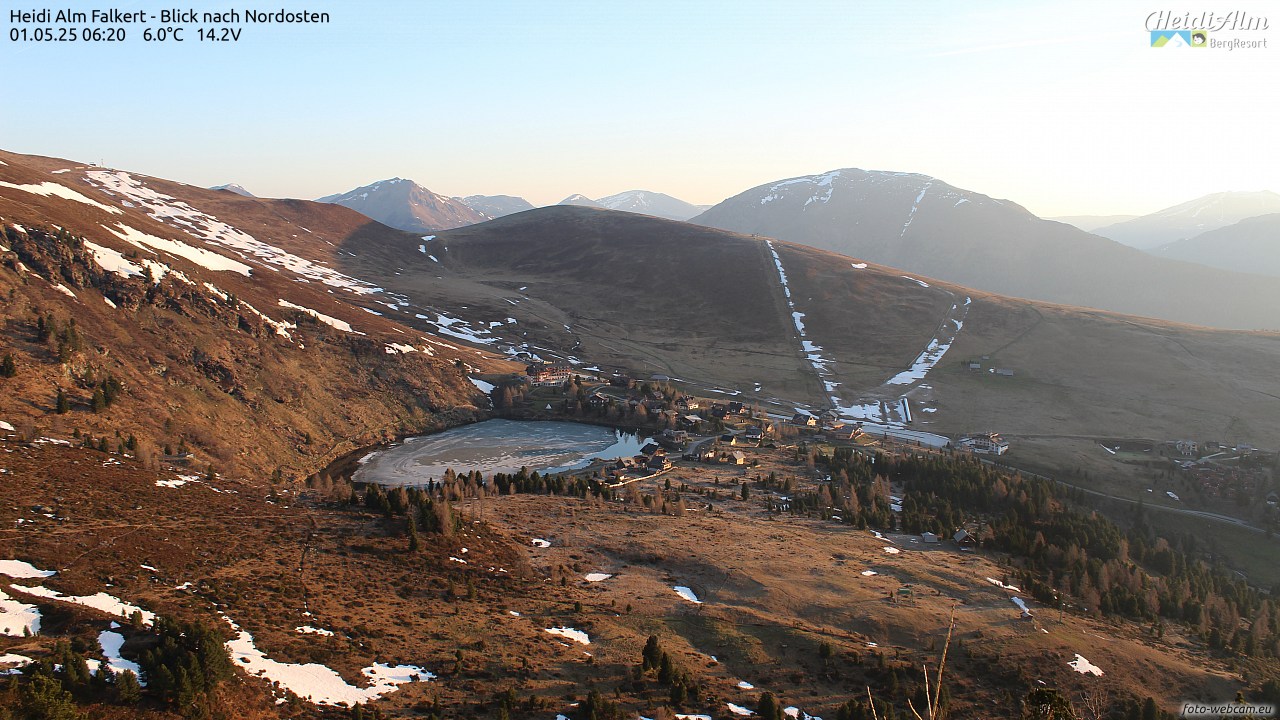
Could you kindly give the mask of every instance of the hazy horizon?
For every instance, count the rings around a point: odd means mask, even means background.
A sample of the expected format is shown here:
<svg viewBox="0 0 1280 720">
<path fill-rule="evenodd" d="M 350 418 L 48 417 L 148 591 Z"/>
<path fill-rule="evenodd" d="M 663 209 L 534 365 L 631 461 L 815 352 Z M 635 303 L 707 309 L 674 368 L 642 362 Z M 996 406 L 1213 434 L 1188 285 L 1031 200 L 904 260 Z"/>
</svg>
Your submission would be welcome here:
<svg viewBox="0 0 1280 720">
<path fill-rule="evenodd" d="M 925 4 L 819 2 L 800 9 L 763 3 L 720 2 L 599 7 L 581 2 L 468 4 L 388 2 L 373 6 L 330 0 L 307 6 L 333 16 L 328 26 L 248 26 L 237 43 L 102 44 L 8 43 L 0 50 L 12 99 L 58 97 L 47 110 L 6 114 L 0 123 L 5 149 L 105 164 L 203 186 L 238 183 L 257 195 L 314 199 L 399 175 L 447 196 L 514 194 L 545 206 L 577 192 L 593 198 L 644 188 L 706 206 L 766 182 L 847 167 L 924 173 L 965 189 L 1016 202 L 1040 216 L 1145 214 L 1217 191 L 1279 189 L 1280 146 L 1267 140 L 1280 124 L 1280 101 L 1268 90 L 1280 67 L 1274 48 L 1231 51 L 1151 48 L 1144 24 L 1156 7 L 1088 2 L 1057 6 L 995 2 L 964 9 Z M 1230 8 L 1266 14 L 1267 6 L 1254 1 Z M 129 6 L 158 11 L 165 4 L 141 0 Z"/>
</svg>

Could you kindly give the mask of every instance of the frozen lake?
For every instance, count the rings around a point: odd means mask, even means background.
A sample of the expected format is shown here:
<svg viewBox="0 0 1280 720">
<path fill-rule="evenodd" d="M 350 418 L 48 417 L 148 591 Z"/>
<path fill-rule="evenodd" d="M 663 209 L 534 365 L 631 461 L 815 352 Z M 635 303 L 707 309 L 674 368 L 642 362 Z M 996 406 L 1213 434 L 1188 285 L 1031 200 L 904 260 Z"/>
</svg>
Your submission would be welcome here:
<svg viewBox="0 0 1280 720">
<path fill-rule="evenodd" d="M 515 421 L 495 419 L 451 429 L 437 434 L 409 438 L 404 443 L 366 456 L 352 479 L 358 482 L 373 482 L 391 486 L 423 484 L 432 478 L 440 479 L 448 467 L 459 473 L 478 470 L 485 474 L 518 472 L 522 466 L 546 474 L 583 468 L 596 458 L 610 459 L 636 455 L 648 438 L 604 427 L 564 422 Z"/>
</svg>

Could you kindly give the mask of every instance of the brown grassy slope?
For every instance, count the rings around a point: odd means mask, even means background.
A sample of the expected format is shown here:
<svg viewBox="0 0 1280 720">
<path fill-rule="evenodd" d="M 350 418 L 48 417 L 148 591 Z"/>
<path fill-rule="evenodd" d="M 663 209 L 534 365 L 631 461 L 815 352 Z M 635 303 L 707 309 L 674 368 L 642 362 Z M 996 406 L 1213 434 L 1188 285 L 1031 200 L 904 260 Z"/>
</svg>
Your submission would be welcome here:
<svg viewBox="0 0 1280 720">
<path fill-rule="evenodd" d="M 473 417 L 474 409 L 453 415 L 449 409 L 485 403 L 454 363 L 456 357 L 486 368 L 506 368 L 506 363 L 471 352 L 387 354 L 385 343 L 425 344 L 420 333 L 387 317 L 369 314 L 355 304 L 356 296 L 241 257 L 253 270 L 252 276 L 207 269 L 165 252 L 149 256 L 102 229 L 122 222 L 140 231 L 234 256 L 123 204 L 69 173 L 49 173 L 72 164 L 5 153 L 0 178 L 17 185 L 56 182 L 124 212 L 118 215 L 78 202 L 0 187 L 0 214 L 6 227 L 4 246 L 19 251 L 0 268 L 0 292 L 5 297 L 3 350 L 17 356 L 19 376 L 5 380 L 0 416 L 12 424 L 33 422 L 45 432 L 68 435 L 76 428 L 98 435 L 133 434 L 158 448 L 186 437 L 200 463 L 261 476 L 280 468 L 288 477 L 309 474 L 340 452 L 392 435 Z M 368 222 L 347 209 L 317 204 L 259 200 L 189 188 L 192 205 L 267 242 L 300 252 L 309 251 L 319 262 L 349 234 L 395 232 Z M 151 293 L 142 280 L 104 272 L 83 248 L 53 239 L 58 226 L 102 245 L 157 260 L 181 272 L 191 284 L 168 274 Z M 61 327 L 75 318 L 83 346 L 64 361 L 57 358 L 55 342 L 35 343 L 35 318 L 51 312 Z M 110 374 L 126 385 L 121 401 L 100 415 L 88 411 L 94 384 Z M 342 332 L 277 303 L 282 299 L 349 322 L 360 334 Z M 289 338 L 280 337 L 245 302 L 275 320 L 297 323 Z M 52 413 L 56 387 L 66 389 L 73 411 L 62 416 Z M 187 186 L 146 178 L 147 186 L 172 195 Z M 203 285 L 207 282 L 236 299 L 231 301 Z M 60 292 L 50 280 L 68 287 L 76 298 Z"/>
<path fill-rule="evenodd" d="M 931 285 L 926 289 L 889 267 L 853 268 L 849 257 L 775 241 L 809 337 L 831 358 L 844 400 L 888 396 L 880 384 L 908 366 L 929 343 L 952 304 L 974 299 L 956 343 L 911 398 L 937 406 L 937 414 L 916 416 L 920 427 L 954 434 L 989 428 L 1015 434 L 1231 438 L 1270 448 L 1280 428 L 1280 381 L 1270 369 L 1280 364 L 1280 334 L 1216 330 L 998 296 L 920 277 Z M 760 396 L 820 403 L 826 398 L 806 363 L 770 257 L 763 240 L 639 216 L 581 208 L 559 207 L 536 210 L 438 235 L 427 247 L 442 262 L 434 263 L 412 242 L 381 244 L 373 236 L 348 245 L 359 257 L 340 256 L 348 269 L 429 304 L 453 304 L 487 320 L 514 316 L 530 341 L 607 367 L 615 365 L 752 391 L 755 381 L 766 385 Z M 961 360 L 990 357 L 981 373 L 961 369 Z M 984 370 L 993 366 L 1014 369 L 1014 379 L 996 379 Z"/>
<path fill-rule="evenodd" d="M 959 431 L 969 427 L 997 427 L 1012 433 L 1130 437 L 1215 439 L 1274 448 L 1280 432 L 1280 379 L 1273 370 L 1280 365 L 1280 334 L 1222 331 L 1041 304 L 1022 309 L 1002 298 L 975 299 L 971 320 L 933 381 L 940 393 L 939 426 Z M 1017 375 L 1009 381 L 961 369 L 960 360 L 989 354 L 991 364 L 1014 369 Z"/>
<path fill-rule="evenodd" d="M 1007 434 L 1220 439 L 1273 447 L 1280 432 L 1280 378 L 1272 370 L 1280 364 L 1280 333 L 1219 330 L 993 295 L 921 277 L 932 286 L 927 290 L 894 274 L 878 274 L 852 268 L 846 259 L 818 250 L 777 242 L 799 310 L 805 312 L 810 336 L 834 358 L 836 372 L 852 395 L 860 386 L 874 396 L 874 386 L 908 366 L 923 348 L 952 303 L 974 300 L 955 343 L 924 381 L 930 388 L 913 390 L 911 398 L 939 407 L 933 416 L 916 415 L 920 427 L 949 434 L 994 428 Z M 987 370 L 994 367 L 1013 369 L 1014 379 L 993 377 Z M 983 371 L 971 371 L 963 366 L 968 359 L 982 362 Z"/>
<path fill-rule="evenodd" d="M 856 397 L 858 390 L 876 388 L 888 378 L 908 367 L 933 336 L 938 325 L 955 300 L 956 288 L 929 280 L 928 288 L 903 277 L 900 271 L 873 265 L 856 269 L 848 258 L 799 245 L 773 241 L 786 272 L 797 311 L 803 313 L 807 337 L 823 349 L 821 355 L 835 359 L 834 375 L 851 397 Z"/>
<path fill-rule="evenodd" d="M 790 322 L 779 294 L 767 291 L 778 283 L 764 244 L 750 238 L 650 217 L 564 205 L 517 214 L 479 225 L 438 234 L 426 248 L 442 262 L 434 263 L 415 246 L 376 250 L 363 243 L 350 246 L 359 256 L 344 259 L 344 266 L 424 302 L 462 306 L 481 318 L 514 316 L 532 344 L 558 349 L 605 367 L 618 365 L 642 374 L 658 373 L 749 390 L 755 381 L 787 385 L 794 392 L 804 392 L 803 364 L 788 332 Z M 398 266 L 406 269 L 399 277 L 390 271 Z"/>
<path fill-rule="evenodd" d="M 902 553 L 887 555 L 885 541 L 838 523 L 766 514 L 763 490 L 745 502 L 725 490 L 745 476 L 738 468 L 691 466 L 672 473 L 673 485 L 720 491 L 718 498 L 684 491 L 691 508 L 683 517 L 651 514 L 635 503 L 605 503 L 569 497 L 508 495 L 459 504 L 468 520 L 453 538 L 426 536 L 420 552 L 408 553 L 402 520 L 322 501 L 318 490 L 269 497 L 260 486 L 223 478 L 166 489 L 154 481 L 176 478 L 175 470 L 147 471 L 129 458 L 47 444 L 29 447 L 0 439 L 0 463 L 15 501 L 0 510 L 0 557 L 23 559 L 60 573 L 42 584 L 70 594 L 107 592 L 168 616 L 219 624 L 220 611 L 254 634 L 258 648 L 280 662 L 323 662 L 358 684 L 358 669 L 374 661 L 417 664 L 440 676 L 435 682 L 403 686 L 377 704 L 393 717 L 410 716 L 413 705 L 438 697 L 451 717 L 486 716 L 495 709 L 491 699 L 509 688 L 550 703 L 515 717 L 545 717 L 595 687 L 630 711 L 646 714 L 669 702 L 667 690 L 648 679 L 637 688 L 630 680 L 647 635 L 658 634 L 664 647 L 702 685 L 704 697 L 680 710 L 724 716 L 729 702 L 751 707 L 762 689 L 824 718 L 845 700 L 863 695 L 867 684 L 902 709 L 922 663 L 935 659 L 953 601 L 957 599 L 957 634 L 947 679 L 957 717 L 1019 717 L 1015 699 L 1042 681 L 1074 697 L 1104 687 L 1116 702 L 1132 694 L 1172 701 L 1232 697 L 1240 683 L 1172 625 L 1160 640 L 1128 624 L 1111 625 L 1068 613 L 1064 619 L 1032 602 L 1039 622 L 1020 621 L 1007 593 L 983 579 L 1006 577 L 997 557 L 924 549 L 901 537 Z M 42 600 L 48 622 L 41 638 L 0 638 L 0 651 L 40 657 L 58 636 L 92 640 L 111 618 Z M 315 717 L 315 709 L 274 708 L 261 681 L 241 676 L 229 688 L 236 717 Z M 811 489 L 808 472 L 786 452 L 751 451 L 762 467 Z M 543 629 L 566 626 L 589 632 L 592 645 L 563 644 Z M 1075 674 L 1066 664 L 1079 652 L 1107 672 L 1102 678 Z M 885 599 L 905 582 L 917 587 L 916 599 L 892 604 Z M 695 606 L 673 592 L 675 584 L 691 587 L 704 603 Z M 332 638 L 298 634 L 300 624 L 332 630 Z M 896 671 L 904 695 L 892 696 L 890 672 Z M 592 571 L 615 575 L 602 583 L 584 581 Z M 818 657 L 822 641 L 835 647 L 831 661 Z M 533 536 L 552 542 L 546 550 L 530 545 Z"/>
</svg>

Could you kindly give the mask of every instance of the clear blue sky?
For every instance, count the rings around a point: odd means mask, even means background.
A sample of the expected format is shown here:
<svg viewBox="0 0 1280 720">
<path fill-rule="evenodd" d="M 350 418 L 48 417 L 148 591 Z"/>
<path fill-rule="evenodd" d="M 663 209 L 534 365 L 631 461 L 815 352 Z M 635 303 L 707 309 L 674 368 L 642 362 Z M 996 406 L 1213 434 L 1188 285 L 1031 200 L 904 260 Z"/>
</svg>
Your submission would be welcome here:
<svg viewBox="0 0 1280 720">
<path fill-rule="evenodd" d="M 544 205 L 576 192 L 595 197 L 635 188 L 663 191 L 696 203 L 711 203 L 773 179 L 848 167 L 923 172 L 959 186 L 1021 203 L 1039 214 L 1148 212 L 1216 190 L 1280 190 L 1280 93 L 1280 6 L 1248 0 L 1192 7 L 1157 1 L 1068 2 L 696 2 L 521 1 L 365 2 L 266 0 L 194 3 L 199 8 L 309 9 L 331 13 L 329 26 L 248 26 L 239 43 L 198 43 L 191 27 L 181 45 L 10 43 L 10 8 L 40 8 L 42 0 L 2 4 L 0 148 L 91 161 L 202 185 L 238 182 L 262 196 L 316 197 L 392 176 L 408 177 L 447 195 L 515 194 Z M 1267 50 L 1151 49 L 1144 24 L 1151 11 L 1272 11 Z M 119 0 L 117 8 L 156 11 L 177 3 Z M 71 1 L 57 6 L 88 10 L 105 4 Z"/>
</svg>

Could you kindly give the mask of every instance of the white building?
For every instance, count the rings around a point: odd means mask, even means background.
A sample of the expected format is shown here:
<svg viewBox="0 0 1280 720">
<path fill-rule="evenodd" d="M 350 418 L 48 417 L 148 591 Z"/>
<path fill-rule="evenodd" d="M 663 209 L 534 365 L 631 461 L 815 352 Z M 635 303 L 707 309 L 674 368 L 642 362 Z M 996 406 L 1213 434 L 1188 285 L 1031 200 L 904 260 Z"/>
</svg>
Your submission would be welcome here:
<svg viewBox="0 0 1280 720">
<path fill-rule="evenodd" d="M 1009 450 L 1009 443 L 1003 440 L 998 433 L 991 432 L 965 436 L 958 441 L 958 448 L 976 453 L 1002 455 Z"/>
</svg>

